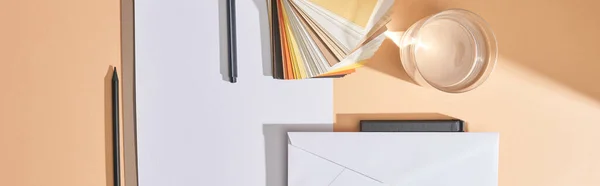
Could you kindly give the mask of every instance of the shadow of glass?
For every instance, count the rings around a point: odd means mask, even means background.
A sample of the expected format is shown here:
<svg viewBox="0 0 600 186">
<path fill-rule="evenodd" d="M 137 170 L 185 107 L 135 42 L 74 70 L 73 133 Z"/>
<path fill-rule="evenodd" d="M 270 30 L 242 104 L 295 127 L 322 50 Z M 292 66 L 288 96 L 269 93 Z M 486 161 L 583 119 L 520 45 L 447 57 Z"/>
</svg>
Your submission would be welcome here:
<svg viewBox="0 0 600 186">
<path fill-rule="evenodd" d="M 600 77 L 600 73 L 596 73 L 600 68 L 600 55 L 597 43 L 600 43 L 600 21 L 590 18 L 600 16 L 595 7 L 600 7 L 600 1 L 584 1 L 575 4 L 564 1 L 557 1 L 549 2 L 541 0 L 521 1 L 489 0 L 483 3 L 473 0 L 442 1 L 428 0 L 397 0 L 393 8 L 392 21 L 386 25 L 389 31 L 403 31 L 420 19 L 446 9 L 453 8 L 461 8 L 470 10 L 478 14 L 486 20 L 494 31 L 500 48 L 500 55 L 510 59 L 516 63 L 537 72 L 600 102 L 600 86 L 593 86 Z"/>
<path fill-rule="evenodd" d="M 378 50 L 374 55 L 365 65 L 367 67 L 385 74 L 411 83 L 416 84 L 413 80 L 407 73 L 403 67 L 400 60 L 400 56 L 399 47 L 390 39 L 385 39 Z"/>
<path fill-rule="evenodd" d="M 600 1 L 582 1 L 576 4 L 565 1 L 551 1 L 535 0 L 523 2 L 515 1 L 492 0 L 485 3 L 470 3 L 468 8 L 481 15 L 492 27 L 496 35 L 500 49 L 500 54 L 519 65 L 537 72 L 555 81 L 596 100 L 600 102 L 600 86 L 595 86 L 600 78 L 600 62 L 599 44 L 600 40 L 600 22 L 598 18 L 600 14 L 597 9 L 600 5 Z M 509 9 L 510 11 L 499 11 Z"/>
<path fill-rule="evenodd" d="M 287 147 L 288 141 L 287 132 L 332 132 L 332 124 L 263 124 L 263 132 L 265 143 L 266 181 L 266 186 L 280 186 L 287 185 Z"/>
<path fill-rule="evenodd" d="M 446 115 L 438 113 L 393 113 L 371 114 L 357 114 L 336 114 L 336 120 L 333 131 L 338 132 L 360 132 L 360 120 L 425 120 L 448 119 L 458 119 L 453 117 Z"/>
</svg>

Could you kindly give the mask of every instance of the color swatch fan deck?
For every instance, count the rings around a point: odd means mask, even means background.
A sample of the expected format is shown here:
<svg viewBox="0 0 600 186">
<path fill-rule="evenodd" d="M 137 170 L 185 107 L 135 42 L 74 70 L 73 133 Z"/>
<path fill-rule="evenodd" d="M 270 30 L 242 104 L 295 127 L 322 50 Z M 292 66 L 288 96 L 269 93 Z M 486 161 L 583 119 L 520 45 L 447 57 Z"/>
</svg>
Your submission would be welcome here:
<svg viewBox="0 0 600 186">
<path fill-rule="evenodd" d="M 334 77 L 342 77 L 355 71 L 355 68 L 362 66 L 365 61 L 373 56 L 385 38 L 386 25 L 390 20 L 391 8 L 395 0 L 268 0 L 271 37 L 272 61 L 272 71 L 274 79 L 296 79 Z"/>
</svg>

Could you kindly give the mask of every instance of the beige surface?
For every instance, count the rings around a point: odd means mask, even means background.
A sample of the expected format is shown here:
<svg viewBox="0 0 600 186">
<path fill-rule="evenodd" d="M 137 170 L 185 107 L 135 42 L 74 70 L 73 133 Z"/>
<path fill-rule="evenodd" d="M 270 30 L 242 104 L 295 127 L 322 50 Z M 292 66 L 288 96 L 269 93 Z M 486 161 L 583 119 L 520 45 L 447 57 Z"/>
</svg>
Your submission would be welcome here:
<svg viewBox="0 0 600 186">
<path fill-rule="evenodd" d="M 356 131 L 359 119 L 390 118 L 427 118 L 428 113 L 433 118 L 455 117 L 468 122 L 470 131 L 489 131 L 500 132 L 500 186 L 527 186 L 600 185 L 600 51 L 600 20 L 599 1 L 492 0 L 488 1 L 463 0 L 447 1 L 417 0 L 396 0 L 392 22 L 388 25 L 391 31 L 402 31 L 421 17 L 449 8 L 462 8 L 469 9 L 479 14 L 490 23 L 497 35 L 500 51 L 499 64 L 489 80 L 476 90 L 461 94 L 449 94 L 413 84 L 402 71 L 398 55 L 398 49 L 391 40 L 386 41 L 368 66 L 351 75 L 335 80 L 334 99 L 336 118 L 335 131 Z"/>
<path fill-rule="evenodd" d="M 110 143 L 110 115 L 108 87 L 106 76 L 110 65 L 120 66 L 120 31 L 119 12 L 120 2 L 116 0 L 16 0 L 0 0 L 0 62 L 2 66 L 0 76 L 0 175 L 0 185 L 7 186 L 108 186 L 111 178 Z"/>
</svg>

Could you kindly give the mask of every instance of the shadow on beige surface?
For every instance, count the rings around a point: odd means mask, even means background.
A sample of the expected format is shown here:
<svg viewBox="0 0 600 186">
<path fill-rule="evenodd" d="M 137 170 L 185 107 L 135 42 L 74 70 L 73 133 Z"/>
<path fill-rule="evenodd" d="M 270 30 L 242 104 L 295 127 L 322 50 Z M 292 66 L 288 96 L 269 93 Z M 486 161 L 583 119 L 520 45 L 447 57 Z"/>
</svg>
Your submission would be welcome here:
<svg viewBox="0 0 600 186">
<path fill-rule="evenodd" d="M 465 8 L 474 10 L 487 20 L 495 31 L 498 40 L 501 55 L 515 63 L 575 90 L 586 96 L 593 98 L 596 102 L 600 101 L 600 86 L 595 86 L 600 78 L 600 62 L 600 44 L 600 35 L 600 16 L 598 12 L 600 1 L 589 0 L 567 1 L 524 1 L 510 0 L 508 1 L 489 1 L 485 3 L 475 3 L 475 1 L 462 1 L 470 6 L 465 6 Z M 508 13 L 502 10 L 510 10 Z"/>
<path fill-rule="evenodd" d="M 386 38 L 375 55 L 364 65 L 367 67 L 378 71 L 393 77 L 412 83 L 416 85 L 415 81 L 412 80 L 410 76 L 406 73 L 400 61 L 399 47 L 390 38 Z"/>
<path fill-rule="evenodd" d="M 123 182 L 125 186 L 138 186 L 137 151 L 137 135 L 135 97 L 135 63 L 134 18 L 134 0 L 120 0 L 121 6 L 121 69 L 121 100 L 121 105 L 122 113 L 121 117 L 122 121 L 122 168 Z"/>
<path fill-rule="evenodd" d="M 392 21 L 387 25 L 390 32 L 400 32 L 405 30 L 418 20 L 446 9 L 455 8 L 461 8 L 470 10 L 482 16 L 492 27 L 499 43 L 500 55 L 512 60 L 512 62 L 535 71 L 600 102 L 600 86 L 592 86 L 600 77 L 600 62 L 600 44 L 600 19 L 594 17 L 594 13 L 600 5 L 599 1 L 577 1 L 580 3 L 569 3 L 538 1 L 520 1 L 516 0 L 502 1 L 498 0 L 482 2 L 471 0 L 437 1 L 432 0 L 397 0 L 393 8 Z M 398 47 L 386 40 L 378 51 L 366 66 L 391 76 L 414 83 L 404 71 L 401 66 Z"/>
<path fill-rule="evenodd" d="M 374 68 L 360 68 L 356 73 L 334 81 L 334 110 L 336 114 L 368 113 L 443 113 L 469 122 L 469 132 L 500 132 L 499 186 L 525 186 L 600 185 L 600 134 L 600 87 L 597 82 L 600 78 L 600 44 L 600 20 L 599 1 L 587 0 L 570 1 L 514 0 L 491 0 L 487 1 L 461 0 L 436 1 L 430 0 L 396 0 L 395 13 L 389 27 L 389 31 L 402 31 L 419 17 L 402 15 L 423 10 L 423 16 L 450 8 L 461 8 L 470 10 L 482 16 L 494 29 L 499 45 L 500 56 L 495 70 L 486 82 L 472 91 L 460 94 L 448 94 L 429 88 L 414 85 Z M 379 52 L 379 65 L 393 67 L 396 53 Z"/>
<path fill-rule="evenodd" d="M 596 132 L 600 129 L 600 105 L 592 99 L 548 78 L 526 68 L 518 66 L 506 59 L 501 58 L 500 63 L 493 77 L 479 88 L 463 94 L 450 94 L 404 82 L 370 69 L 364 69 L 343 79 L 335 80 L 334 95 L 334 108 L 337 118 L 334 127 L 335 131 L 358 131 L 358 121 L 365 115 L 371 114 L 383 119 L 394 117 L 376 113 L 407 113 L 432 112 L 443 113 L 468 122 L 469 132 L 500 132 L 500 156 L 499 177 L 501 186 L 558 185 L 596 185 L 600 182 L 600 148 L 597 144 L 600 139 Z M 357 116 L 352 113 L 364 113 Z"/>
<path fill-rule="evenodd" d="M 105 156 L 106 162 L 105 160 L 106 172 L 106 185 L 111 186 L 113 182 L 113 158 L 112 152 L 113 154 L 112 145 L 112 122 L 111 124 L 112 118 L 112 99 L 111 95 L 112 91 L 112 79 L 114 68 L 110 65 L 104 78 L 104 95 L 105 129 L 105 136 L 104 134 L 105 142 Z"/>
<path fill-rule="evenodd" d="M 360 128 L 359 124 L 361 120 L 426 120 L 449 119 L 456 119 L 456 118 L 446 115 L 438 113 L 379 113 L 375 114 L 336 114 L 334 129 L 335 132 L 359 132 Z"/>
</svg>

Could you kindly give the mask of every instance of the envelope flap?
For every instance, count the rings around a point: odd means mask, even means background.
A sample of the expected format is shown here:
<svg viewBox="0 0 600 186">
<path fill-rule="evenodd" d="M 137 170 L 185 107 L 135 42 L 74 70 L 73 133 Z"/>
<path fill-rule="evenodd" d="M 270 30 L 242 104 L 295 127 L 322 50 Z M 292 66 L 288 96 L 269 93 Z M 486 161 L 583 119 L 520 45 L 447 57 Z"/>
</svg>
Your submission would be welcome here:
<svg viewBox="0 0 600 186">
<path fill-rule="evenodd" d="M 345 169 L 344 169 L 329 186 L 387 186 L 386 184 L 376 181 L 358 173 Z"/>
<path fill-rule="evenodd" d="M 497 169 L 498 137 L 497 133 L 332 133 L 294 132 L 288 134 L 292 145 L 350 169 L 363 174 L 383 183 L 394 185 L 401 183 L 407 184 L 416 183 L 420 185 L 429 185 L 436 180 L 430 177 L 437 174 L 436 178 L 445 178 L 449 181 L 460 181 L 453 178 L 462 174 L 483 175 L 489 179 L 483 180 L 482 185 L 489 185 L 497 181 Z M 453 185 L 459 183 L 449 183 L 446 185 Z"/>
<path fill-rule="evenodd" d="M 291 145 L 288 145 L 288 186 L 304 186 L 327 185 L 331 184 L 335 179 L 343 170 L 344 168 L 340 166 L 321 158 L 307 152 L 299 149 Z"/>
</svg>

